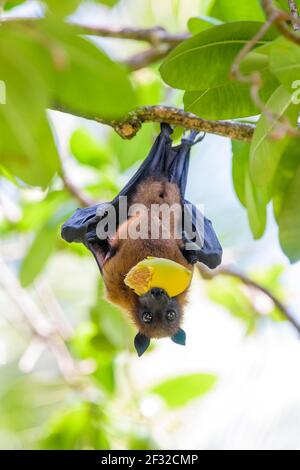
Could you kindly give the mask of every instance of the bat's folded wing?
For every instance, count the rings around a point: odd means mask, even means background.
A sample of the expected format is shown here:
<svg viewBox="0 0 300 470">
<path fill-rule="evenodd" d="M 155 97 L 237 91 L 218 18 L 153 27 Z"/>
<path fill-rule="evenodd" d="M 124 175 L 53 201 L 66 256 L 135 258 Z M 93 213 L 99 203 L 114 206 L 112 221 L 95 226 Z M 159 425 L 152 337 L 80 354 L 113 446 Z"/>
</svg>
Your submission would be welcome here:
<svg viewBox="0 0 300 470">
<path fill-rule="evenodd" d="M 104 217 L 111 203 L 102 203 L 100 204 L 85 208 L 78 208 L 75 212 L 63 225 L 61 231 L 62 238 L 69 243 L 74 242 L 83 243 L 93 254 L 101 272 L 102 272 L 103 264 L 110 250 L 110 248 L 107 238 L 101 239 L 97 236 L 96 230 L 98 222 Z"/>
<path fill-rule="evenodd" d="M 97 240 L 96 229 L 97 224 L 101 218 L 101 214 L 105 215 L 106 209 L 110 203 L 102 203 L 90 207 L 84 208 L 78 208 L 74 213 L 63 225 L 61 229 L 61 234 L 63 239 L 69 243 L 74 242 L 82 243 L 88 245 L 89 243 Z"/>
<path fill-rule="evenodd" d="M 184 225 L 182 235 L 184 246 L 183 253 L 188 262 L 192 264 L 196 263 L 198 261 L 203 263 L 212 269 L 216 268 L 222 261 L 222 248 L 214 230 L 211 221 L 204 216 L 197 207 L 186 200 L 184 200 L 184 208 L 183 215 Z"/>
</svg>

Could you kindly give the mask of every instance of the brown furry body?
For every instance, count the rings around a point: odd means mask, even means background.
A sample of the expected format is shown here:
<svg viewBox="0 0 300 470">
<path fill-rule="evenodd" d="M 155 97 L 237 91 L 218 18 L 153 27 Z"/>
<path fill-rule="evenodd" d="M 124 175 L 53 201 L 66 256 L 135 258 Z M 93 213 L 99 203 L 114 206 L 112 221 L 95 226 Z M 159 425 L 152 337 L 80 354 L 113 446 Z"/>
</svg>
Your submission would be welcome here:
<svg viewBox="0 0 300 470">
<path fill-rule="evenodd" d="M 173 325 L 168 327 L 168 331 L 161 329 L 159 325 L 152 325 L 151 328 L 140 321 L 136 312 L 138 296 L 129 288 L 124 283 L 124 278 L 131 268 L 148 256 L 166 258 L 174 261 L 192 270 L 192 266 L 187 261 L 181 252 L 182 240 L 175 237 L 176 214 L 171 219 L 171 235 L 169 239 L 162 239 L 161 232 L 158 239 L 153 240 L 149 238 L 147 240 L 140 238 L 134 240 L 130 238 L 122 239 L 122 232 L 128 230 L 129 224 L 138 222 L 137 218 L 141 219 L 144 215 L 138 215 L 129 218 L 127 222 L 119 227 L 115 236 L 110 242 L 111 247 L 115 250 L 115 254 L 105 262 L 103 269 L 103 275 L 107 293 L 108 300 L 120 306 L 128 311 L 131 318 L 141 332 L 153 337 L 165 336 L 174 334 L 177 330 L 182 320 L 183 308 L 186 302 L 186 291 L 175 298 L 181 308 L 181 315 L 177 322 Z M 166 204 L 170 205 L 177 204 L 181 204 L 179 190 L 177 185 L 169 182 L 162 178 L 158 179 L 150 178 L 138 186 L 130 204 L 141 203 L 149 209 L 152 204 Z M 161 217 L 159 214 L 156 220 L 151 221 L 158 225 L 161 226 Z M 150 233 L 150 223 L 148 229 Z"/>
</svg>

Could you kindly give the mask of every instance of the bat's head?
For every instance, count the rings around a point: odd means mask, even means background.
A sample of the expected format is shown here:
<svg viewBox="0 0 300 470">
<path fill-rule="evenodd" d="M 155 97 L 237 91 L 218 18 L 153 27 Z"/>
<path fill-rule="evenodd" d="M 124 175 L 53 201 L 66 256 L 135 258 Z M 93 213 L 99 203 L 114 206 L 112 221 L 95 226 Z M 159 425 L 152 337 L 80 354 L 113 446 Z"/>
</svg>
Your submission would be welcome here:
<svg viewBox="0 0 300 470">
<path fill-rule="evenodd" d="M 183 315 L 184 296 L 182 295 L 175 297 L 169 297 L 166 291 L 160 288 L 152 288 L 145 294 L 141 296 L 137 296 L 134 315 L 135 322 L 140 330 L 135 339 L 135 346 L 139 356 L 143 354 L 150 344 L 150 338 L 170 337 L 176 343 L 185 345 L 185 333 L 180 327 Z"/>
</svg>

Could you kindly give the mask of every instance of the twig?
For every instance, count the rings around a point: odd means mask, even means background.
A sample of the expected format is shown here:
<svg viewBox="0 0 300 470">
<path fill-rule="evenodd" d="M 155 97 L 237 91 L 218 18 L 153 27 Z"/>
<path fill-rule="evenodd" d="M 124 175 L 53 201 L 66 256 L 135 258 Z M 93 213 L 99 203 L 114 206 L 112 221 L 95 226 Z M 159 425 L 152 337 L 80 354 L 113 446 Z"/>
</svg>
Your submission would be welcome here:
<svg viewBox="0 0 300 470">
<path fill-rule="evenodd" d="M 52 350 L 56 358 L 58 366 L 63 377 L 72 386 L 78 386 L 80 383 L 81 373 L 80 375 L 79 365 L 73 358 L 59 333 L 51 323 L 44 317 L 41 314 L 35 303 L 25 289 L 22 288 L 17 278 L 0 256 L 0 270 L 1 276 L 0 281 L 5 291 L 17 307 L 21 318 L 30 328 L 32 332 L 33 338 L 37 338 Z M 26 370 L 26 364 L 23 357 L 21 364 Z M 28 356 L 32 359 L 31 352 Z"/>
<path fill-rule="evenodd" d="M 171 44 L 174 46 L 186 39 L 190 37 L 190 33 L 174 34 L 170 33 L 164 28 L 160 26 L 156 26 L 151 28 L 122 27 L 100 26 L 93 26 L 72 22 L 68 23 L 75 28 L 79 34 L 82 34 L 95 36 L 124 39 L 147 42 L 154 46 L 161 44 Z M 0 19 L 0 23 L 26 24 L 28 26 L 34 26 L 40 22 L 41 18 L 29 17 L 4 17 Z"/>
<path fill-rule="evenodd" d="M 243 60 L 246 56 L 253 48 L 257 43 L 266 33 L 272 25 L 277 17 L 275 13 L 272 13 L 272 15 L 262 26 L 256 34 L 245 44 L 236 57 L 233 63 L 231 70 L 231 76 L 241 82 L 246 83 L 250 85 L 250 93 L 253 101 L 260 111 L 266 115 L 270 121 L 274 121 L 276 117 L 261 99 L 259 93 L 263 83 L 259 71 L 256 71 L 247 75 L 241 73 L 240 67 Z"/>
<path fill-rule="evenodd" d="M 77 27 L 82 34 L 105 37 L 143 41 L 147 42 L 154 46 L 161 44 L 167 44 L 175 46 L 184 40 L 190 37 L 190 33 L 174 34 L 170 33 L 160 26 L 156 26 L 152 28 L 145 28 L 123 27 L 91 26 L 75 23 L 71 23 Z"/>
<path fill-rule="evenodd" d="M 47 346 L 45 342 L 41 340 L 41 338 L 37 336 L 33 336 L 27 348 L 24 352 L 19 361 L 19 367 L 24 373 L 28 373 L 32 372 L 36 364 L 45 350 Z"/>
<path fill-rule="evenodd" d="M 126 59 L 122 62 L 132 70 L 136 70 L 156 62 L 164 58 L 173 48 L 184 40 L 190 37 L 190 33 L 174 34 L 170 33 L 162 27 L 158 26 L 151 28 L 146 28 L 122 27 L 94 26 L 84 25 L 77 23 L 68 23 L 74 27 L 74 32 L 79 34 L 109 38 L 116 38 L 120 39 L 140 41 L 148 43 L 153 47 Z M 7 24 L 11 23 L 15 25 L 21 24 L 34 29 L 39 23 L 41 19 L 35 18 L 6 17 L 0 19 L 0 25 L 5 23 Z"/>
<path fill-rule="evenodd" d="M 265 107 L 265 103 L 262 102 L 259 96 L 259 91 L 262 85 L 261 78 L 259 72 L 257 71 L 248 75 L 245 75 L 241 73 L 240 67 L 243 60 L 246 56 L 253 48 L 257 44 L 259 40 L 263 38 L 266 33 L 270 28 L 275 20 L 276 17 L 274 13 L 262 26 L 255 35 L 244 46 L 240 51 L 236 57 L 232 65 L 231 72 L 231 76 L 236 79 L 243 83 L 249 83 L 251 86 L 251 92 L 252 98 L 254 102 L 258 108 L 263 110 Z"/>
<path fill-rule="evenodd" d="M 260 98 L 259 92 L 263 84 L 260 72 L 256 71 L 247 75 L 241 73 L 240 68 L 242 61 L 253 48 L 259 40 L 263 38 L 266 33 L 274 23 L 283 21 L 281 20 L 286 18 L 286 13 L 275 8 L 268 9 L 268 15 L 267 20 L 253 37 L 245 44 L 236 57 L 231 68 L 231 76 L 243 83 L 248 83 L 250 86 L 250 93 L 253 101 L 258 108 L 271 122 L 276 120 L 276 128 L 277 128 L 273 134 L 274 138 L 278 138 L 278 136 L 283 136 L 287 134 L 291 136 L 298 136 L 299 132 L 291 126 L 287 118 L 281 118 L 272 112 Z"/>
<path fill-rule="evenodd" d="M 251 76 L 241 74 L 240 70 L 240 66 L 242 61 L 246 56 L 250 52 L 260 39 L 262 39 L 271 26 L 275 20 L 278 14 L 273 13 L 261 27 L 258 31 L 242 48 L 237 55 L 233 63 L 231 70 L 231 75 L 236 78 L 244 82 L 251 83 Z"/>
<path fill-rule="evenodd" d="M 259 91 L 262 85 L 261 77 L 259 72 L 257 71 L 248 75 L 241 74 L 240 66 L 242 61 L 246 56 L 250 52 L 260 39 L 264 37 L 264 36 L 271 26 L 275 20 L 276 16 L 277 15 L 273 14 L 262 26 L 253 38 L 248 41 L 239 52 L 234 61 L 231 70 L 231 76 L 236 79 L 243 83 L 248 83 L 250 86 L 250 90 L 253 101 L 259 109 L 265 112 L 271 119 L 275 119 L 273 115 L 267 108 L 260 98 Z"/>
<path fill-rule="evenodd" d="M 157 47 L 153 47 L 127 58 L 123 62 L 131 71 L 137 70 L 150 65 L 166 57 L 169 52 L 173 49 L 173 46 L 164 44 Z"/>
<path fill-rule="evenodd" d="M 78 202 L 81 207 L 87 207 L 92 205 L 96 203 L 95 200 L 94 200 L 87 195 L 71 181 L 69 177 L 68 178 L 64 171 L 62 171 L 61 176 L 64 186 L 69 192 Z"/>
<path fill-rule="evenodd" d="M 227 266 L 222 266 L 214 270 L 211 270 L 201 263 L 197 263 L 197 267 L 202 277 L 207 280 L 210 280 L 220 275 L 223 275 L 233 277 L 239 280 L 244 284 L 249 287 L 253 288 L 260 291 L 268 297 L 283 315 L 296 329 L 300 334 L 300 322 L 296 319 L 294 317 L 289 310 L 286 305 L 282 302 L 267 288 L 263 286 L 249 277 L 247 275 Z"/>
<path fill-rule="evenodd" d="M 35 283 L 34 287 L 46 310 L 57 331 L 58 331 L 61 337 L 66 341 L 72 337 L 73 333 L 73 328 L 70 322 L 66 318 L 63 310 L 54 294 L 52 289 L 50 285 L 46 280 L 42 278 L 39 282 Z"/>
<path fill-rule="evenodd" d="M 164 58 L 173 48 L 184 40 L 190 37 L 189 33 L 174 34 L 170 33 L 160 26 L 156 26 L 152 28 L 145 28 L 123 27 L 89 26 L 73 23 L 73 25 L 78 27 L 79 32 L 86 35 L 90 35 L 111 38 L 127 39 L 131 40 L 149 42 L 153 47 L 136 54 L 124 60 L 122 62 L 132 70 L 137 70 L 154 63 Z"/>
<path fill-rule="evenodd" d="M 52 326 L 41 316 L 38 308 L 26 291 L 22 287 L 14 274 L 1 257 L 0 258 L 0 274 L 1 272 L 0 282 L 4 288 L 5 292 L 9 295 L 19 309 L 22 316 L 26 323 L 31 329 L 33 333 L 43 339 L 49 337 L 53 332 Z"/>
<path fill-rule="evenodd" d="M 261 0 L 262 7 L 268 19 L 274 15 L 278 16 L 274 22 L 274 24 L 279 31 L 288 39 L 297 44 L 300 45 L 300 35 L 294 31 L 287 25 L 287 21 L 291 21 L 292 25 L 300 25 L 300 20 L 293 15 L 278 9 L 274 6 L 272 0 Z"/>
<path fill-rule="evenodd" d="M 297 6 L 295 1 L 293 0 L 288 0 L 289 6 L 291 13 L 292 16 L 297 20 L 299 19 L 299 15 Z M 297 22 L 293 22 L 292 24 L 294 31 L 300 31 L 300 26 Z"/>
</svg>

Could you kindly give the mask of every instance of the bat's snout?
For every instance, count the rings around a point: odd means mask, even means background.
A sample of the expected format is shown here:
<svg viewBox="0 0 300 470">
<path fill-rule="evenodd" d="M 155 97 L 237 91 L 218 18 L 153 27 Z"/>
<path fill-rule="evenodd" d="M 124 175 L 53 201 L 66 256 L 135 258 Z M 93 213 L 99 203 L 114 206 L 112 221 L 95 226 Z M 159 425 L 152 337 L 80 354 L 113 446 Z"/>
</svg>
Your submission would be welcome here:
<svg viewBox="0 0 300 470">
<path fill-rule="evenodd" d="M 169 298 L 168 294 L 167 293 L 164 289 L 155 287 L 150 290 L 150 294 L 153 298 L 157 299 L 164 298 Z"/>
</svg>

